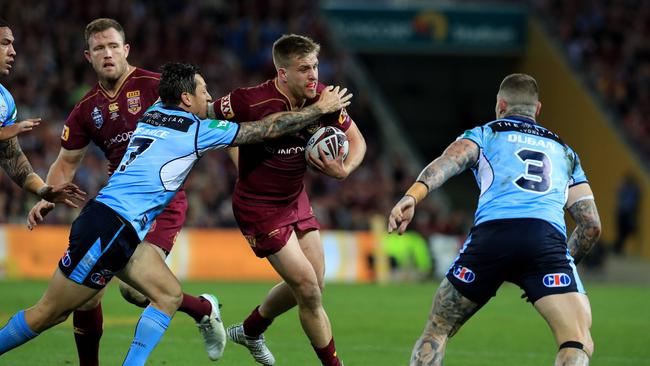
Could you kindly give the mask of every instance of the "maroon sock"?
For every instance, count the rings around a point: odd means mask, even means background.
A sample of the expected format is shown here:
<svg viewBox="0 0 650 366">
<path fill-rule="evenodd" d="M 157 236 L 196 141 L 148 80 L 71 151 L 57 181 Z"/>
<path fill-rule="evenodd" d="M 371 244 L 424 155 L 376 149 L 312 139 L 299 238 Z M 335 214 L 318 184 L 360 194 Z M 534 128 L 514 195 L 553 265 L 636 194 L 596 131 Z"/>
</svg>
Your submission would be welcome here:
<svg viewBox="0 0 650 366">
<path fill-rule="evenodd" d="M 210 302 L 202 297 L 196 297 L 183 293 L 183 299 L 181 304 L 178 310 L 187 314 L 193 318 L 197 323 L 200 322 L 204 315 L 211 315 L 212 306 Z"/>
<path fill-rule="evenodd" d="M 99 366 L 99 345 L 103 330 L 103 317 L 101 303 L 96 308 L 86 311 L 75 311 L 73 315 L 73 320 L 74 334 L 80 365 L 81 366 Z"/>
<path fill-rule="evenodd" d="M 341 362 L 337 355 L 333 338 L 332 338 L 328 345 L 322 348 L 318 348 L 312 344 L 312 346 L 314 349 L 323 366 L 342 366 Z"/>
<path fill-rule="evenodd" d="M 260 336 L 269 327 L 273 320 L 265 318 L 259 313 L 259 306 L 257 306 L 251 313 L 243 322 L 244 334 L 247 336 L 255 338 Z"/>
</svg>

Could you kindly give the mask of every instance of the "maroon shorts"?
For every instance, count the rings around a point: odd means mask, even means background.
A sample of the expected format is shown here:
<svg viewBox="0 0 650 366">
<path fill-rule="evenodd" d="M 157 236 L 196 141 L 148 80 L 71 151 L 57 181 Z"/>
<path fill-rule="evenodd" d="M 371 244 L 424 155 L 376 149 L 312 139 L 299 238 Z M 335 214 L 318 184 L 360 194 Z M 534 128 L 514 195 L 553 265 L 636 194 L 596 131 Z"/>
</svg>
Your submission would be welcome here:
<svg viewBox="0 0 650 366">
<path fill-rule="evenodd" d="M 314 214 L 306 193 L 303 189 L 299 196 L 292 202 L 275 205 L 271 204 L 254 202 L 238 199 L 236 195 L 233 196 L 233 212 L 241 231 L 249 243 L 256 256 L 263 258 L 276 253 L 285 246 L 293 231 L 303 231 L 318 230 L 320 226 Z"/>
<path fill-rule="evenodd" d="M 188 205 L 184 189 L 180 189 L 176 194 L 164 210 L 157 216 L 145 238 L 145 241 L 149 242 L 161 248 L 168 254 L 171 250 L 175 242 L 177 236 L 181 230 L 186 216 L 186 212 Z"/>
</svg>

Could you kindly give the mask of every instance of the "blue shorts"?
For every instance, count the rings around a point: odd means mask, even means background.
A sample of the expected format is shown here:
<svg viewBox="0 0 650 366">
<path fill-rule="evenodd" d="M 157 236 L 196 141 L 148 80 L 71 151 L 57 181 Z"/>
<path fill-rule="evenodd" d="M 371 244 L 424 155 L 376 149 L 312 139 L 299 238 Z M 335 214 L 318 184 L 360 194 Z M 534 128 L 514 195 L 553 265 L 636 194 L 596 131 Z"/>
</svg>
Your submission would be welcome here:
<svg viewBox="0 0 650 366">
<path fill-rule="evenodd" d="M 88 202 L 72 225 L 69 238 L 69 246 L 66 252 L 59 262 L 59 268 L 70 280 L 94 289 L 101 289 L 106 286 L 115 274 L 124 268 L 133 254 L 140 241 L 136 233 L 127 221 L 122 218 L 114 211 L 104 204 L 93 199 Z"/>
<path fill-rule="evenodd" d="M 461 251 L 445 276 L 463 296 L 479 304 L 484 304 L 493 296 L 504 281 L 515 283 L 523 289 L 532 303 L 547 295 L 575 292 L 585 293 L 572 257 L 570 256 L 564 236 L 547 221 L 536 219 L 504 219 L 484 222 L 472 228 L 470 234 Z"/>
</svg>

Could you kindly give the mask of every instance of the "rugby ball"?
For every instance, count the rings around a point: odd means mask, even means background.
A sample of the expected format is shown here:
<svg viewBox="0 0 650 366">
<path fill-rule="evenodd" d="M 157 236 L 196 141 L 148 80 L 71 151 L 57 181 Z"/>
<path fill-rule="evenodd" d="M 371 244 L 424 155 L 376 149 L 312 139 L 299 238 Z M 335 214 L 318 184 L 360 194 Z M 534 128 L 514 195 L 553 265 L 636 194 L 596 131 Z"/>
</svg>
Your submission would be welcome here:
<svg viewBox="0 0 650 366">
<path fill-rule="evenodd" d="M 332 160 L 338 157 L 341 146 L 343 149 L 343 160 L 347 157 L 349 149 L 349 143 L 344 132 L 338 128 L 331 126 L 325 126 L 318 129 L 310 138 L 305 148 L 305 157 L 309 163 L 309 154 L 315 159 L 320 159 L 319 147 L 322 149 L 327 160 Z"/>
</svg>

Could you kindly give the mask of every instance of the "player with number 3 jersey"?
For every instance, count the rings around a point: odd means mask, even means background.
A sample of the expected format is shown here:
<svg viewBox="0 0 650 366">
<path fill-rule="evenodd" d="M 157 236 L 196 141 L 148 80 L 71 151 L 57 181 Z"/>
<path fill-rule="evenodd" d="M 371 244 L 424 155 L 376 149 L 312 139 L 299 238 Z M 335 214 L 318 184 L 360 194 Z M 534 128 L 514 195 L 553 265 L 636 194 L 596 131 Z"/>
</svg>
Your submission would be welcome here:
<svg viewBox="0 0 650 366">
<path fill-rule="evenodd" d="M 462 249 L 436 292 L 431 312 L 424 331 L 412 350 L 410 365 L 442 365 L 447 342 L 469 318 L 491 299 L 504 281 L 515 283 L 523 289 L 527 298 L 550 325 L 559 347 L 555 364 L 586 366 L 593 351 L 593 342 L 590 335 L 591 309 L 575 266 L 592 247 L 600 235 L 601 226 L 593 195 L 577 154 L 554 133 L 538 124 L 536 120 L 541 108 L 536 79 L 524 74 L 512 74 L 503 79 L 497 95 L 496 120 L 465 132 L 421 172 L 417 180 L 393 208 L 388 219 L 388 230 L 403 233 L 415 214 L 415 207 L 430 191 L 439 187 L 451 177 L 469 168 L 473 171 L 480 188 L 480 196 L 474 224 Z M 567 241 L 564 213 L 566 207 L 578 226 Z"/>
</svg>

